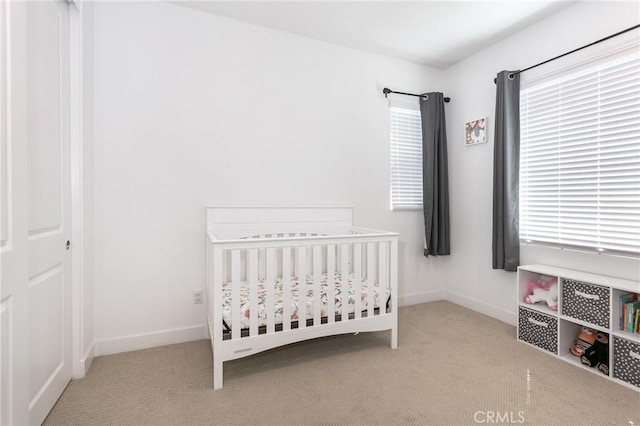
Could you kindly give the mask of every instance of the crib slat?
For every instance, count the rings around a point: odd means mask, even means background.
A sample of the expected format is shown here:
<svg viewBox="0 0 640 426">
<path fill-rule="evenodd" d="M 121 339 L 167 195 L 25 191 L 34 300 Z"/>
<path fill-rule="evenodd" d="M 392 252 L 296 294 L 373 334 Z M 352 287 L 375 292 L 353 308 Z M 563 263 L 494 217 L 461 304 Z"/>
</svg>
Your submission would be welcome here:
<svg viewBox="0 0 640 426">
<path fill-rule="evenodd" d="M 374 314 L 374 297 L 375 261 L 375 243 L 367 243 L 367 274 L 366 278 L 367 284 L 367 317 L 372 317 Z"/>
<path fill-rule="evenodd" d="M 361 305 L 362 287 L 361 289 L 362 266 L 361 262 L 362 258 L 362 244 L 356 243 L 354 246 L 354 291 L 355 307 L 354 305 L 355 313 L 354 318 L 361 318 Z"/>
<path fill-rule="evenodd" d="M 298 247 L 296 251 L 296 261 L 297 266 L 296 270 L 296 274 L 298 278 L 298 329 L 306 328 L 307 298 L 306 269 L 307 256 L 306 255 L 306 247 Z"/>
<path fill-rule="evenodd" d="M 379 290 L 379 308 L 380 306 L 379 314 L 386 314 L 386 307 L 387 297 L 386 293 L 388 286 L 388 270 L 389 260 L 387 252 L 388 243 L 384 242 L 379 244 L 379 277 L 378 281 L 379 285 L 378 292 Z"/>
<path fill-rule="evenodd" d="M 258 279 L 258 249 L 250 249 L 248 255 L 248 275 L 247 279 L 249 286 L 250 327 L 249 334 L 250 336 L 254 336 L 258 334 L 258 312 L 259 308 L 258 299 L 259 284 Z"/>
<path fill-rule="evenodd" d="M 275 304 L 274 289 L 276 277 L 276 252 L 274 248 L 266 248 L 265 254 L 266 278 L 265 276 L 266 295 L 265 304 L 267 320 L 267 333 L 274 333 L 275 329 L 275 309 L 274 311 Z"/>
<path fill-rule="evenodd" d="M 328 323 L 335 323 L 335 267 L 335 245 L 327 245 L 327 309 Z"/>
<path fill-rule="evenodd" d="M 231 275 L 232 279 L 231 283 L 232 291 L 231 299 L 232 331 L 232 339 L 236 339 L 240 338 L 242 325 L 241 324 L 241 316 L 240 293 L 241 288 L 240 267 L 240 250 L 231 250 Z"/>
<path fill-rule="evenodd" d="M 282 269 L 282 289 L 283 311 L 283 330 L 286 331 L 291 329 L 291 277 L 292 273 L 291 268 L 291 247 L 284 247 L 282 250 L 282 260 L 283 264 Z"/>
<path fill-rule="evenodd" d="M 342 308 L 341 321 L 348 321 L 349 309 L 349 289 L 350 291 L 349 282 L 349 244 L 343 244 L 341 248 L 341 284 L 342 304 Z"/>
<path fill-rule="evenodd" d="M 316 326 L 321 324 L 321 314 L 322 310 L 321 291 L 322 269 L 321 246 L 313 246 L 313 299 L 313 325 Z"/>
<path fill-rule="evenodd" d="M 259 248 L 258 251 L 258 278 L 261 279 L 265 279 L 266 275 L 266 249 L 264 248 Z"/>
</svg>

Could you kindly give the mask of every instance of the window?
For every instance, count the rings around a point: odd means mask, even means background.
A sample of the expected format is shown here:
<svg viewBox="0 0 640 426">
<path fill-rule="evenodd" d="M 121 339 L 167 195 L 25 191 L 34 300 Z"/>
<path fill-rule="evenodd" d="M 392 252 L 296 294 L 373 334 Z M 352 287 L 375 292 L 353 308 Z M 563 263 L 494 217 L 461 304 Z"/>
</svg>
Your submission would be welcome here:
<svg viewBox="0 0 640 426">
<path fill-rule="evenodd" d="M 526 85 L 521 89 L 520 239 L 525 241 L 606 252 L 640 255 L 640 59 L 637 53 L 630 55 L 610 57 L 576 71 Z"/>
<path fill-rule="evenodd" d="M 391 175 L 391 210 L 410 209 L 422 209 L 422 141 L 421 116 L 418 103 L 413 104 L 393 102 L 390 107 Z"/>
</svg>

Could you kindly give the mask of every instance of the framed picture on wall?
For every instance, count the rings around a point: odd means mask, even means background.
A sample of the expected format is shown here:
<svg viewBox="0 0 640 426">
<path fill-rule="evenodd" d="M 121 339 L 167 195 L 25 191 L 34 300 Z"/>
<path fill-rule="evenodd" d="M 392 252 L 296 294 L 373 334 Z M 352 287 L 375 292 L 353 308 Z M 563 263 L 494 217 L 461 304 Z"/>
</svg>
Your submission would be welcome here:
<svg viewBox="0 0 640 426">
<path fill-rule="evenodd" d="M 479 119 L 468 122 L 465 125 L 465 139 L 464 146 L 470 146 L 485 143 L 487 142 L 486 133 L 486 117 Z"/>
</svg>

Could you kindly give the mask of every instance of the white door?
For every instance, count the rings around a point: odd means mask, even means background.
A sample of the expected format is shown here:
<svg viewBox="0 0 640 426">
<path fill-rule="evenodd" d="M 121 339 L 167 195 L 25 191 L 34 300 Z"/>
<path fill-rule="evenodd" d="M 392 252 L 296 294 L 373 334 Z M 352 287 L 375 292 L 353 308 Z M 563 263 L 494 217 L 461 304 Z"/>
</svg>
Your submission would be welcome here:
<svg viewBox="0 0 640 426">
<path fill-rule="evenodd" d="M 28 334 L 27 321 L 28 310 L 27 297 L 27 202 L 26 179 L 27 158 L 26 93 L 26 59 L 25 55 L 26 35 L 26 4 L 0 1 L 0 269 L 1 273 L 0 288 L 0 425 L 25 424 L 28 420 L 28 362 L 28 346 L 25 338 Z"/>
<path fill-rule="evenodd" d="M 36 425 L 42 422 L 72 377 L 71 328 L 71 285 L 70 250 L 66 247 L 71 234 L 70 207 L 69 76 L 69 4 L 65 1 L 49 2 L 27 2 L 27 78 L 28 172 L 28 250 L 29 356 L 29 422 Z"/>
<path fill-rule="evenodd" d="M 3 303 L 2 342 L 2 422 L 11 423 L 26 422 L 40 425 L 72 377 L 71 328 L 71 256 L 66 243 L 70 239 L 69 64 L 69 5 L 64 1 L 7 3 L 10 32 L 6 61 L 10 64 L 8 90 L 3 92 L 8 99 L 5 116 L 9 130 L 24 128 L 24 138 L 3 135 L 3 158 L 16 164 L 2 164 L 4 180 L 11 188 L 2 193 L 3 204 L 10 209 L 15 202 L 15 213 L 6 212 L 7 223 L 3 222 L 8 234 L 17 243 L 6 245 L 2 253 L 2 299 Z M 27 147 L 20 158 L 13 156 L 14 150 L 24 140 Z M 14 46 L 14 40 L 22 40 L 22 45 Z M 22 169 L 18 163 L 27 164 Z"/>
</svg>

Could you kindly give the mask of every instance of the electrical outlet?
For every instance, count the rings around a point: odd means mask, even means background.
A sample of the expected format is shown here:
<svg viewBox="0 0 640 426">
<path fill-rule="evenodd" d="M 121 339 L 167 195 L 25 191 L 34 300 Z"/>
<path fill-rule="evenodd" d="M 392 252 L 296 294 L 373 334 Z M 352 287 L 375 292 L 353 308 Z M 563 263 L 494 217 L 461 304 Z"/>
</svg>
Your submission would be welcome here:
<svg viewBox="0 0 640 426">
<path fill-rule="evenodd" d="M 192 294 L 193 296 L 193 304 L 202 304 L 203 302 L 203 291 L 201 290 L 193 290 Z"/>
</svg>

